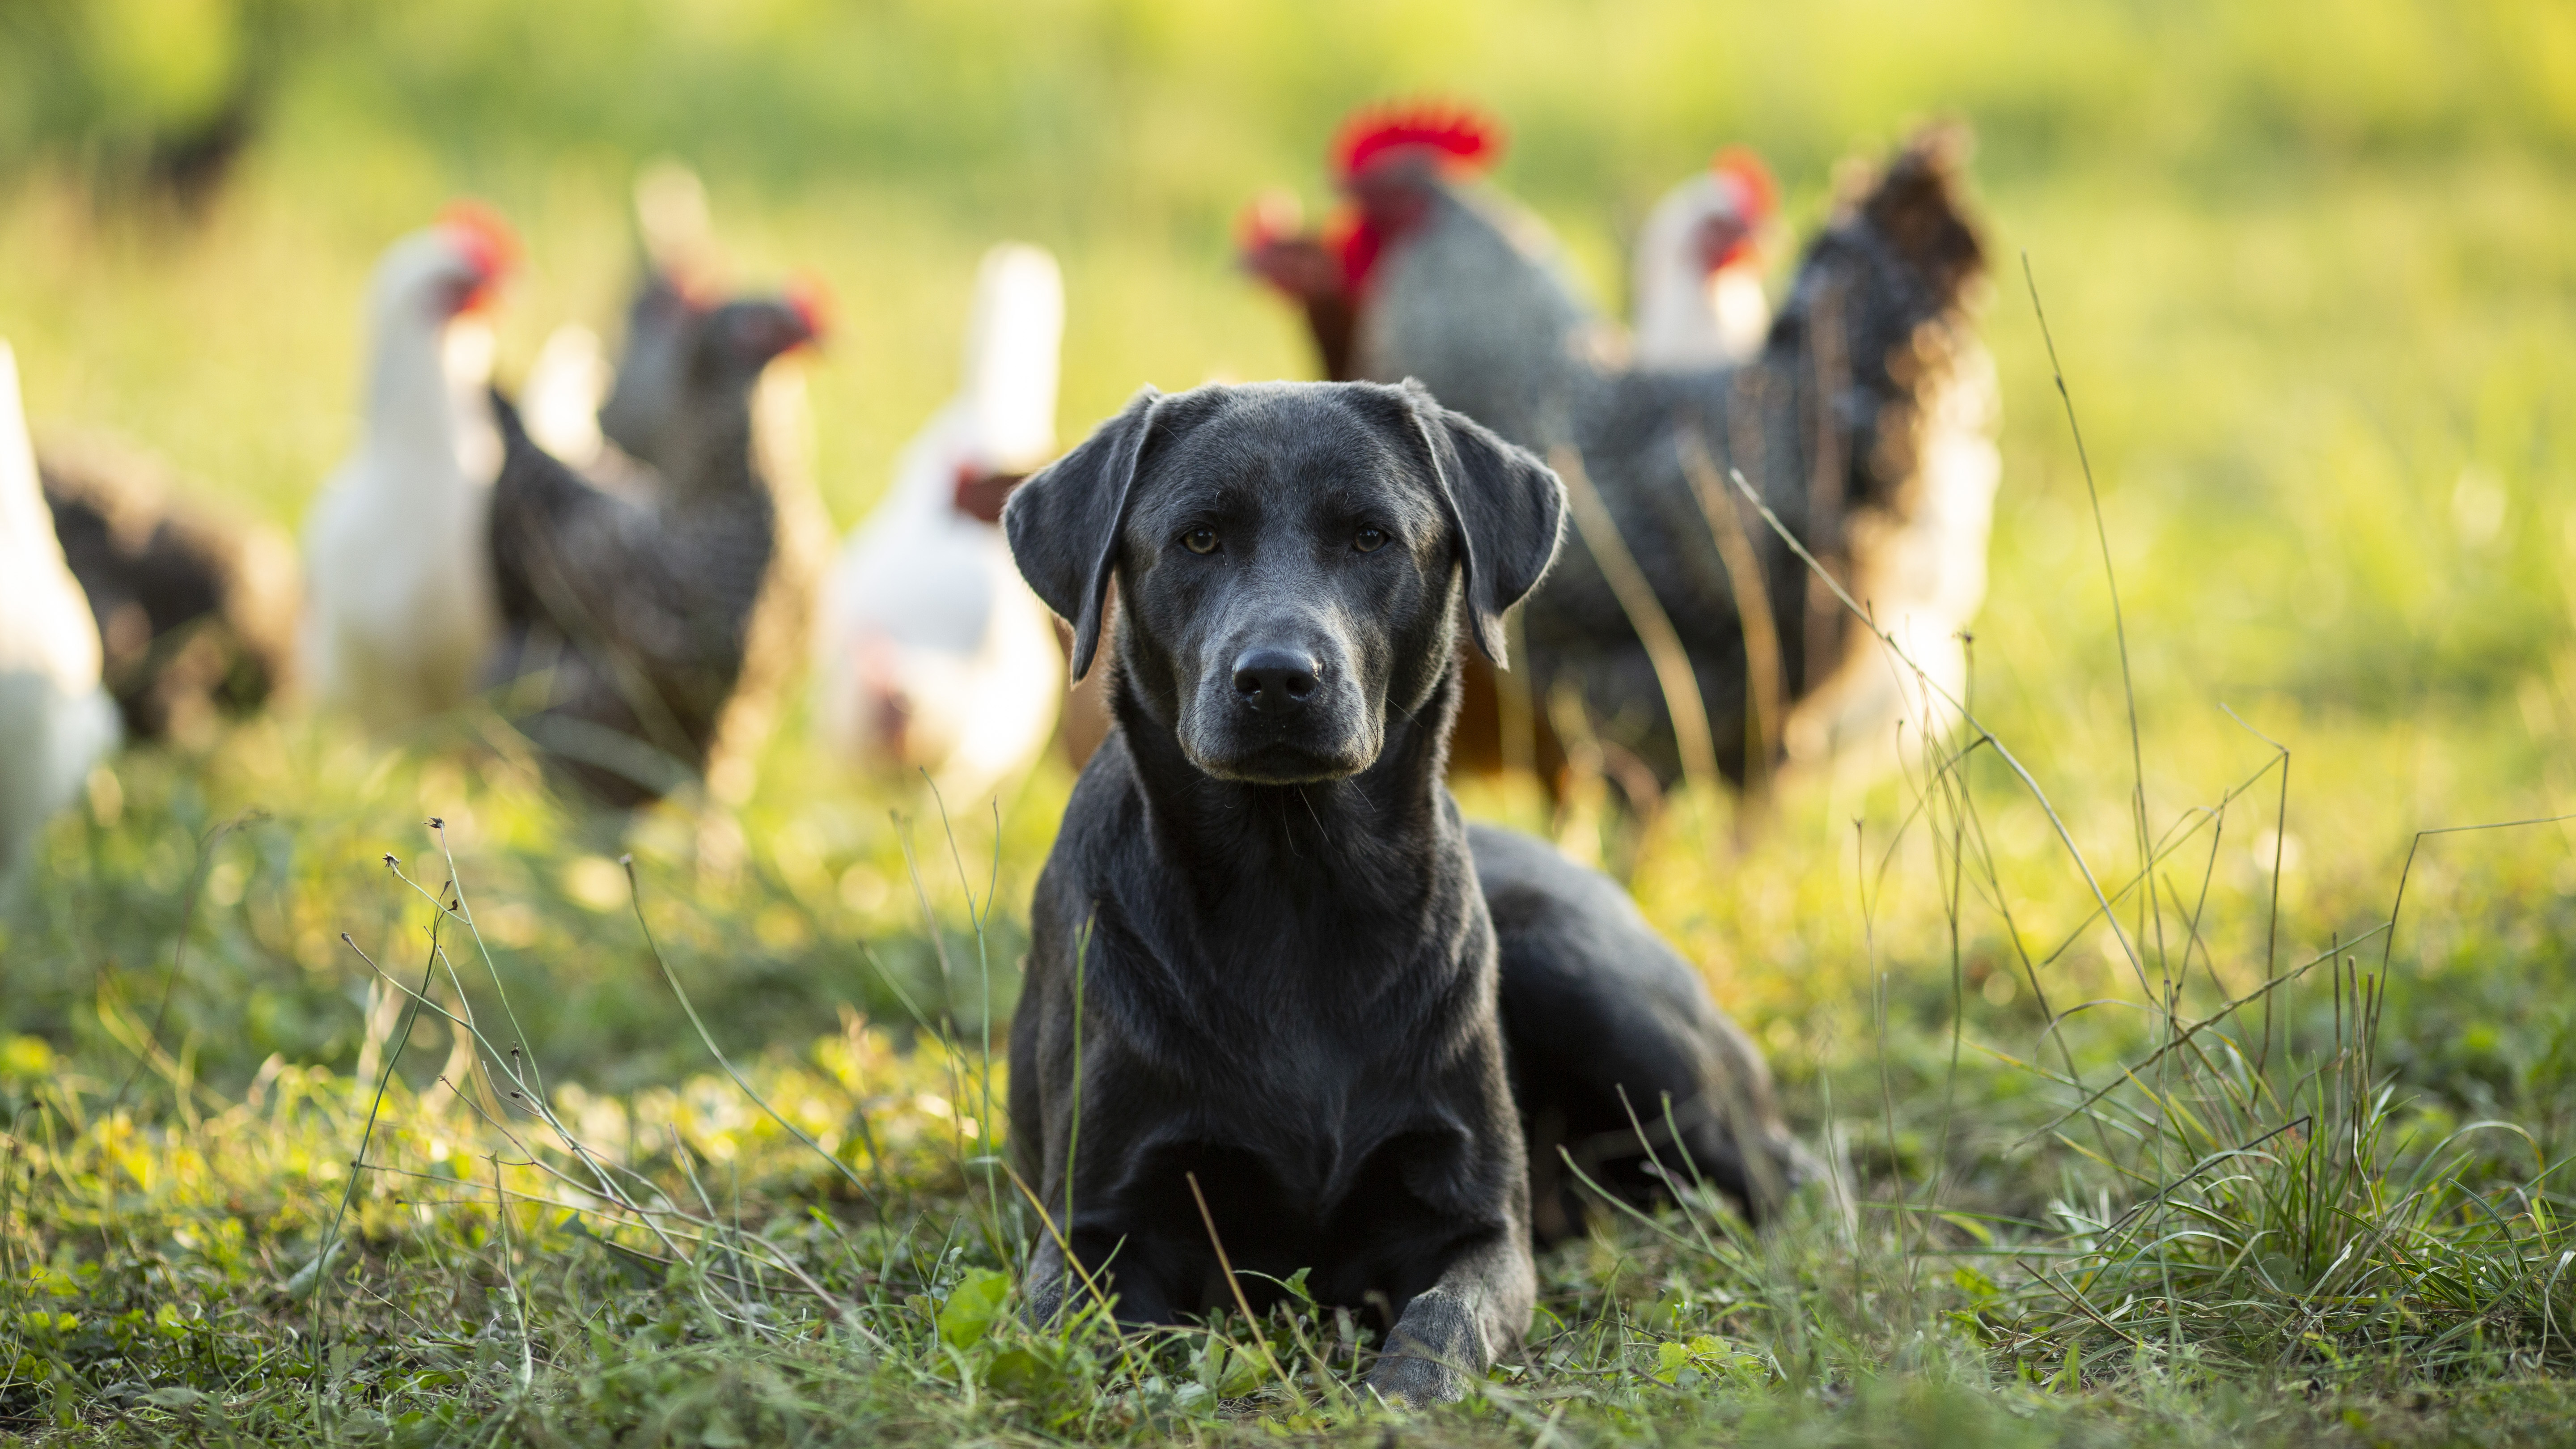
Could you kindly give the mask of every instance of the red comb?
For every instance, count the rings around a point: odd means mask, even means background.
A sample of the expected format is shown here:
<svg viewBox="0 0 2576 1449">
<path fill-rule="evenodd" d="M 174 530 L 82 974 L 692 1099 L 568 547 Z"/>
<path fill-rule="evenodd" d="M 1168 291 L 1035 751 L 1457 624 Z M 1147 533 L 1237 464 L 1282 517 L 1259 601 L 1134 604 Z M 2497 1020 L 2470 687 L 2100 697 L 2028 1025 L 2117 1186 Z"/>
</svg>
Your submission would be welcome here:
<svg viewBox="0 0 2576 1449">
<path fill-rule="evenodd" d="M 1426 148 L 1463 167 L 1480 170 L 1498 160 L 1504 144 L 1503 130 L 1494 119 L 1463 105 L 1434 102 L 1415 102 L 1370 107 L 1354 113 L 1344 124 L 1334 142 L 1330 157 L 1339 177 L 1346 180 L 1388 154 L 1415 148 Z"/>
<path fill-rule="evenodd" d="M 1711 168 L 1719 176 L 1734 180 L 1739 187 L 1747 225 L 1758 227 L 1768 221 L 1777 209 L 1778 197 L 1776 185 L 1767 168 L 1755 152 L 1744 146 L 1731 146 L 1717 153 Z"/>
<path fill-rule="evenodd" d="M 833 294 L 827 282 L 817 273 L 804 272 L 791 279 L 786 289 L 785 301 L 804 325 L 812 342 L 819 344 L 829 332 L 836 308 Z"/>
<path fill-rule="evenodd" d="M 441 210 L 436 224 L 453 235 L 473 266 L 487 280 L 500 277 L 516 266 L 523 252 L 518 237 L 501 215 L 487 204 L 471 199 L 458 199 Z"/>
</svg>

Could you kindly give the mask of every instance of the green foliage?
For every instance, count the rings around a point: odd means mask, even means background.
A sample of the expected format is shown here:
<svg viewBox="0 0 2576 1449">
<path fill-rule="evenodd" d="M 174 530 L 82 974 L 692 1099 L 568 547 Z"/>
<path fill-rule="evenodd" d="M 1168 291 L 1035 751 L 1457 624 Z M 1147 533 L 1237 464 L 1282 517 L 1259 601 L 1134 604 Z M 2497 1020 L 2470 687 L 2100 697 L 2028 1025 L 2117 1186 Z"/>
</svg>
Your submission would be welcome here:
<svg viewBox="0 0 2576 1449">
<path fill-rule="evenodd" d="M 1008 1274 L 986 1269 L 974 1269 L 958 1282 L 938 1309 L 937 1324 L 941 1341 L 955 1348 L 969 1348 L 983 1340 L 1003 1314 L 1012 1283 Z"/>
</svg>

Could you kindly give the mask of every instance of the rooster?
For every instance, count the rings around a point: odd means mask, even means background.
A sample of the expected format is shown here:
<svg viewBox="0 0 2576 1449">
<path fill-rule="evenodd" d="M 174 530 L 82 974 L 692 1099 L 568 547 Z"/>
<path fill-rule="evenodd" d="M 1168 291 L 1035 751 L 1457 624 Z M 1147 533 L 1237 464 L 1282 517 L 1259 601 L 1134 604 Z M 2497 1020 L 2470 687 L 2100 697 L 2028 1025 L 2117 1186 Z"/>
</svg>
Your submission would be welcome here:
<svg viewBox="0 0 2576 1449">
<path fill-rule="evenodd" d="M 104 678 L 117 701 L 127 738 L 204 743 L 222 716 L 246 714 L 265 703 L 291 672 L 300 589 L 292 544 L 277 530 L 221 520 L 177 502 L 178 490 L 157 462 L 102 438 L 56 439 L 37 453 L 41 483 L 63 553 L 94 611 L 104 651 Z"/>
<path fill-rule="evenodd" d="M 1342 381 L 1364 376 L 1356 349 L 1361 320 L 1377 303 L 1372 286 L 1386 244 L 1407 235 L 1420 221 L 1425 195 L 1408 182 L 1417 171 L 1454 188 L 1479 177 L 1500 155 L 1503 135 L 1489 120 L 1462 108 L 1363 110 L 1344 125 L 1332 148 L 1333 179 L 1347 199 L 1318 233 L 1305 230 L 1296 197 L 1284 191 L 1268 192 L 1247 209 L 1237 224 L 1238 254 L 1245 268 L 1297 302 L 1305 312 L 1325 377 Z M 1543 226 L 1488 194 L 1493 217 L 1527 244 L 1529 255 L 1554 268 Z M 1572 297 L 1571 281 L 1562 275 L 1550 277 L 1551 290 Z M 1400 175 L 1408 184 L 1387 184 Z"/>
<path fill-rule="evenodd" d="M 1762 284 L 1762 239 L 1777 217 L 1777 190 L 1767 169 L 1752 151 L 1738 147 L 1721 151 L 1711 166 L 1670 189 L 1649 213 L 1638 239 L 1630 281 L 1634 299 L 1631 361 L 1639 367 L 1687 368 L 1743 363 L 1757 353 L 1769 330 L 1770 308 Z"/>
<path fill-rule="evenodd" d="M 97 761 L 116 747 L 120 731 L 116 705 L 102 685 L 100 640 L 85 593 L 67 566 L 43 498 L 23 412 L 14 353 L 0 340 L 0 878 L 12 872 L 48 819 L 74 796 Z"/>
<path fill-rule="evenodd" d="M 1741 780 L 1780 758 L 1823 769 L 1838 752 L 1880 752 L 1903 718 L 1965 685 L 1960 630 L 1983 597 L 1985 540 L 1998 473 L 1993 370 L 1969 323 L 1984 256 L 1959 196 L 1965 133 L 1940 127 L 1920 135 L 1849 196 L 1803 258 L 1780 316 L 1756 356 L 1737 366 L 1641 369 L 1575 288 L 1545 231 L 1526 213 L 1471 179 L 1501 144 L 1493 127 L 1455 110 L 1363 114 L 1336 143 L 1339 178 L 1357 213 L 1341 251 L 1354 307 L 1350 371 L 1378 381 L 1418 377 L 1444 401 L 1580 474 L 1568 481 L 1602 505 L 1523 613 L 1535 695 L 1578 695 L 1602 741 L 1642 758 L 1663 784 L 1685 774 L 1684 735 L 1708 741 L 1699 765 Z M 1917 677 L 1872 645 L 1781 541 L 1718 480 L 1739 469 L 1788 530 L 1905 644 L 1925 673 Z M 1683 658 L 1706 715 L 1706 730 L 1675 731 L 1672 691 L 1631 616 L 1641 583 Z"/>
<path fill-rule="evenodd" d="M 693 310 L 680 350 L 680 386 L 645 439 L 656 465 L 637 463 L 621 489 L 608 490 L 533 444 L 514 409 L 495 397 L 505 460 L 492 494 L 489 545 L 504 633 L 491 676 L 503 689 L 502 701 L 562 778 L 612 809 L 637 807 L 707 772 L 758 641 L 755 626 L 778 564 L 780 508 L 754 429 L 754 392 L 776 358 L 821 336 L 816 302 L 793 296 Z"/>
<path fill-rule="evenodd" d="M 978 271 L 961 391 L 930 420 L 902 454 L 891 494 L 851 539 L 827 583 L 818 659 L 818 709 L 823 736 L 844 756 L 888 774 L 926 770 L 945 796 L 971 802 L 1027 768 L 1046 747 L 1064 690 L 1063 665 L 1050 616 L 1021 579 L 997 522 L 1010 486 L 1052 456 L 1064 302 L 1058 264 L 1040 247 L 1007 243 L 989 250 Z"/>
<path fill-rule="evenodd" d="M 1636 299 L 1632 359 L 1639 366 L 1697 366 L 1744 361 L 1761 346 L 1771 318 L 1761 279 L 1762 243 L 1777 214 L 1777 192 L 1768 170 L 1750 150 L 1738 147 L 1721 151 L 1711 167 L 1673 187 L 1650 212 L 1636 250 L 1632 281 Z M 1402 230 L 1401 218 L 1367 222 L 1357 210 L 1339 211 L 1322 232 L 1307 229 L 1295 194 L 1277 189 L 1258 197 L 1238 218 L 1236 244 L 1242 266 L 1300 305 L 1325 377 L 1349 381 L 1360 286 L 1390 230 Z M 1361 171 L 1385 155 L 1414 146 L 1437 156 L 1440 169 L 1454 180 L 1479 174 L 1500 151 L 1500 136 L 1490 123 L 1460 111 L 1445 118 L 1363 115 L 1336 149 L 1337 181 L 1351 187 Z M 1536 223 L 1516 217 L 1511 225 L 1528 237 Z"/>
<path fill-rule="evenodd" d="M 497 624 L 485 536 L 490 486 L 502 462 L 488 397 L 494 336 L 479 314 L 518 255 L 515 238 L 492 212 L 460 203 L 431 227 L 397 241 L 376 267 L 368 299 L 372 341 L 361 443 L 312 505 L 306 524 L 309 602 L 301 648 L 306 672 L 323 703 L 351 710 L 373 727 L 393 728 L 461 704 L 472 696 Z"/>
</svg>

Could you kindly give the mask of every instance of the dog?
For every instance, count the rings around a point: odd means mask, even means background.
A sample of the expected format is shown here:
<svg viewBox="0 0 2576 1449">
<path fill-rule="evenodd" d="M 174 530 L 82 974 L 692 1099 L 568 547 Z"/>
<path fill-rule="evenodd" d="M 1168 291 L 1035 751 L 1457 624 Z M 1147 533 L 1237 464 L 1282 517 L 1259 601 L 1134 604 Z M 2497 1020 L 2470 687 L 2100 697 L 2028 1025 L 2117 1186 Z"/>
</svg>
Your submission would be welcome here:
<svg viewBox="0 0 2576 1449">
<path fill-rule="evenodd" d="M 1609 1194 L 1640 1201 L 1693 1172 L 1760 1215 L 1802 1174 L 1759 1057 L 1614 885 L 1527 838 L 1465 824 L 1444 783 L 1447 739 L 1459 696 L 1459 634 L 1502 664 L 1505 616 L 1554 561 L 1565 510 L 1563 485 L 1541 461 L 1409 384 L 1275 383 L 1139 393 L 1115 419 L 1015 491 L 1003 519 L 1016 562 L 1039 597 L 1072 626 L 1075 677 L 1099 655 L 1110 583 L 1120 598 L 1110 691 L 1115 726 L 1081 774 L 1034 896 L 1026 984 L 1010 1040 L 1010 1116 L 1017 1169 L 1048 1215 L 1025 1285 L 1028 1314 L 1045 1322 L 1080 1294 L 1111 1295 L 1120 1320 L 1152 1324 L 1279 1298 L 1298 1269 L 1314 1301 L 1372 1312 L 1386 1339 L 1365 1384 L 1398 1405 L 1453 1400 L 1526 1333 L 1536 1293 L 1532 1249 L 1579 1223 L 1583 1201 L 1555 1169 L 1560 1146 Z M 1549 1155 L 1533 1222 L 1532 1144 Z"/>
</svg>

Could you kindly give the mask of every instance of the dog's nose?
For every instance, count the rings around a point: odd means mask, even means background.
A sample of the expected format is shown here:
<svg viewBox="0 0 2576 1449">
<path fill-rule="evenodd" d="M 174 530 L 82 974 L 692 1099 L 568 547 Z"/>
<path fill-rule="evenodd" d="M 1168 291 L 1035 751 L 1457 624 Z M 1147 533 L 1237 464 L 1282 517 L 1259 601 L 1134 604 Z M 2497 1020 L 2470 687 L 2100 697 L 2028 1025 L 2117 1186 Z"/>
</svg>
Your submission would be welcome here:
<svg viewBox="0 0 2576 1449">
<path fill-rule="evenodd" d="M 1245 651 L 1235 662 L 1233 683 L 1243 702 L 1257 710 L 1291 710 L 1301 706 L 1316 688 L 1319 665 L 1312 655 L 1300 651 L 1266 646 Z"/>
</svg>

